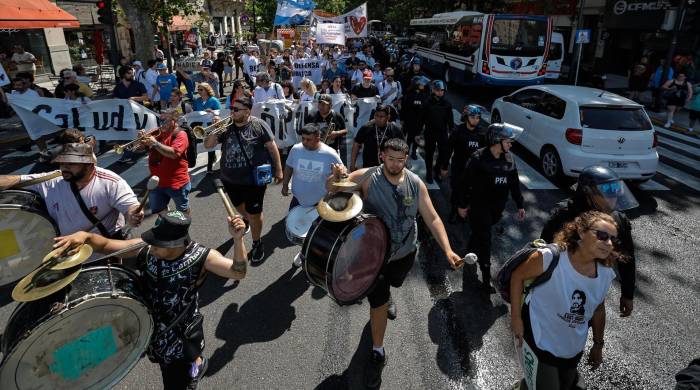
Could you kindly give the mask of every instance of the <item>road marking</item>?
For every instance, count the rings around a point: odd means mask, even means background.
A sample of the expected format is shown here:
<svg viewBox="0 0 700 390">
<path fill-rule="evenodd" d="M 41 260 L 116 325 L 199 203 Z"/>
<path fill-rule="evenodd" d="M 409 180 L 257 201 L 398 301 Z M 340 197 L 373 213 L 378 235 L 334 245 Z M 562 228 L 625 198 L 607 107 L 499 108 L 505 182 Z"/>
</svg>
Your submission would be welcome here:
<svg viewBox="0 0 700 390">
<path fill-rule="evenodd" d="M 638 186 L 639 189 L 647 191 L 668 191 L 671 189 L 664 185 L 655 181 L 651 180 L 648 181 L 640 184 Z"/>
<path fill-rule="evenodd" d="M 659 140 L 659 144 L 665 144 L 690 153 L 695 156 L 700 158 L 700 148 L 696 148 L 692 146 L 673 140 L 664 137 Z"/>
<path fill-rule="evenodd" d="M 518 169 L 519 177 L 521 183 L 531 190 L 544 190 L 559 189 L 554 184 L 532 167 L 516 155 L 511 153 Z"/>
<path fill-rule="evenodd" d="M 676 181 L 681 184 L 685 185 L 697 191 L 700 191 L 700 180 L 693 176 L 680 170 L 673 167 L 667 165 L 661 162 L 660 161 L 657 168 L 657 172 L 662 174 Z"/>
<path fill-rule="evenodd" d="M 657 150 L 662 157 L 666 157 L 684 165 L 692 168 L 697 169 L 697 166 L 700 165 L 700 161 L 696 160 L 672 151 L 660 146 L 657 146 Z"/>
<path fill-rule="evenodd" d="M 664 136 L 674 137 L 680 139 L 698 146 L 700 146 L 700 140 L 696 138 L 692 137 L 673 131 L 664 128 L 659 126 L 655 126 L 656 131 Z"/>
</svg>

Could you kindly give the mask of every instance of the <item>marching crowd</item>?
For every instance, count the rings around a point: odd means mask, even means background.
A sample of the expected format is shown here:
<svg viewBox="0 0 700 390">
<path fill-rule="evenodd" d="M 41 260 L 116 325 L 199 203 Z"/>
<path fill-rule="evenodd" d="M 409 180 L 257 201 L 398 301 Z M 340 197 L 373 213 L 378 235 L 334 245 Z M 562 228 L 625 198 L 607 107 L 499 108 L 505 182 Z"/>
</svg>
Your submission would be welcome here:
<svg viewBox="0 0 700 390">
<path fill-rule="evenodd" d="M 245 261 L 262 262 L 266 250 L 262 241 L 264 197 L 270 183 L 282 183 L 281 195 L 291 196 L 289 208 L 316 205 L 342 178 L 357 182 L 367 212 L 377 215 L 391 230 L 388 259 L 369 298 L 373 349 L 364 375 L 367 387 L 379 387 L 387 356 L 383 343 L 388 319 L 396 319 L 397 311 L 389 289 L 400 287 L 414 263 L 417 246 L 416 223 L 423 223 L 435 238 L 452 268 L 459 269 L 465 261 L 452 250 L 442 221 L 432 204 L 426 183 L 445 179 L 451 192 L 450 223 L 468 223 L 470 235 L 467 251 L 477 255 L 484 290 L 491 290 L 491 234 L 510 197 L 516 204 L 520 221 L 527 216 L 516 167 L 509 150 L 522 129 L 506 124 L 486 124 L 481 120 L 482 108 L 473 104 L 463 108 L 461 124 L 454 124 L 451 104 L 445 99 L 446 82 L 426 78 L 419 57 L 400 56 L 392 43 L 355 41 L 344 47 L 322 47 L 312 43 L 261 54 L 258 46 L 236 47 L 232 55 L 205 52 L 198 73 L 177 70 L 172 75 L 162 57 L 120 65 L 114 98 L 131 99 L 159 110 L 162 122 L 157 133 L 141 131 L 138 146 L 147 152 L 149 171 L 160 180 L 149 195 L 151 214 L 160 214 L 158 224 L 137 238 L 128 238 L 126 224 L 139 225 L 144 217 L 134 192 L 118 174 L 96 166 L 95 141 L 69 129 L 62 136 L 63 149 L 53 157 L 62 175 L 29 187 L 40 193 L 61 230 L 55 246 L 68 249 L 87 242 L 99 252 L 108 253 L 142 240 L 151 245 L 135 254 L 149 288 L 158 334 L 147 351 L 150 360 L 160 363 L 165 389 L 194 388 L 206 369 L 201 318 L 196 301 L 198 282 L 206 271 L 237 280 L 245 276 Z M 506 279 L 508 292 L 512 311 L 512 328 L 519 345 L 540 360 L 535 372 L 527 372 L 519 388 L 571 389 L 577 381 L 577 366 L 584 350 L 590 325 L 594 337 L 589 359 L 595 366 L 602 361 L 605 321 L 605 298 L 618 267 L 622 282 L 620 309 L 624 317 L 632 313 L 635 275 L 631 225 L 622 211 L 633 206 L 635 201 L 623 181 L 607 168 L 591 167 L 582 172 L 575 196 L 558 207 L 542 232 L 541 238 L 558 246 L 537 246 L 520 259 Z M 188 155 L 196 138 L 182 125 L 181 116 L 190 111 L 210 111 L 217 121 L 222 106 L 231 110 L 230 125 L 203 138 L 207 149 L 221 145 L 220 178 L 240 217 L 227 219 L 234 242 L 233 260 L 198 244 L 188 236 L 188 227 L 197 214 L 189 204 L 190 183 Z M 280 151 L 266 122 L 250 115 L 253 105 L 270 98 L 317 102 L 317 109 L 309 115 L 301 131 L 300 142 L 287 151 Z M 332 95 L 342 93 L 354 98 L 377 97 L 378 103 L 372 118 L 353 135 L 351 161 L 343 162 L 337 150 L 349 133 L 341 116 L 332 109 Z M 318 86 L 306 78 L 294 89 L 292 60 L 314 56 L 323 59 L 323 81 Z M 57 91 L 69 98 L 90 99 L 74 71 L 65 71 Z M 421 148 L 427 168 L 425 182 L 408 169 Z M 0 177 L 0 190 L 44 174 Z M 31 81 L 15 77 L 17 93 L 25 93 Z M 157 268 L 172 276 L 177 268 L 187 271 L 179 278 L 159 278 Z M 252 249 L 247 252 L 242 237 L 250 230 Z M 528 280 L 547 278 L 535 288 L 525 289 Z M 223 87 L 231 81 L 233 90 L 224 97 Z M 210 157 L 209 170 L 213 172 L 215 155 Z M 139 158 L 137 149 L 127 159 Z M 166 210 L 172 200 L 175 210 Z"/>
</svg>

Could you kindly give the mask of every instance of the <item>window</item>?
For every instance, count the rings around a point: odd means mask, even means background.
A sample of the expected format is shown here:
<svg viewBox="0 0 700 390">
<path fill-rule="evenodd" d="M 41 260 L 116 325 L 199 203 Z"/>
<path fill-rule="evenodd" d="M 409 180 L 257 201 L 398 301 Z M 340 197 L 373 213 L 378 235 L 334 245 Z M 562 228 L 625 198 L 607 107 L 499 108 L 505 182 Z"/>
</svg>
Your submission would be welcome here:
<svg viewBox="0 0 700 390">
<path fill-rule="evenodd" d="M 544 93 L 539 105 L 538 106 L 537 111 L 542 114 L 556 119 L 562 119 L 564 116 L 566 108 L 566 102 L 554 95 L 548 93 Z"/>
<path fill-rule="evenodd" d="M 626 131 L 645 130 L 649 130 L 653 129 L 652 125 L 645 114 L 642 108 L 638 108 L 634 107 L 630 108 L 599 106 L 601 107 L 580 107 L 580 114 L 581 124 L 583 128 L 589 128 L 605 130 L 621 130 Z"/>
<path fill-rule="evenodd" d="M 451 34 L 451 39 L 445 42 L 444 47 L 445 51 L 464 57 L 468 57 L 478 50 L 481 44 L 482 30 L 483 16 L 473 16 L 471 17 L 465 17 L 458 22 L 454 27 Z"/>
<path fill-rule="evenodd" d="M 491 53 L 496 55 L 509 56 L 538 56 L 543 55 L 544 51 L 547 31 L 547 24 L 546 20 L 523 19 L 502 19 L 496 18 L 493 24 L 491 39 L 492 46 Z"/>
<path fill-rule="evenodd" d="M 538 107 L 541 100 L 543 96 L 543 92 L 539 90 L 535 89 L 528 89 L 515 93 L 512 97 L 512 102 L 520 106 L 529 110 L 538 111 Z"/>
<path fill-rule="evenodd" d="M 550 45 L 549 60 L 554 61 L 561 60 L 563 52 L 562 48 L 562 44 L 557 42 L 558 43 L 553 43 Z"/>
</svg>

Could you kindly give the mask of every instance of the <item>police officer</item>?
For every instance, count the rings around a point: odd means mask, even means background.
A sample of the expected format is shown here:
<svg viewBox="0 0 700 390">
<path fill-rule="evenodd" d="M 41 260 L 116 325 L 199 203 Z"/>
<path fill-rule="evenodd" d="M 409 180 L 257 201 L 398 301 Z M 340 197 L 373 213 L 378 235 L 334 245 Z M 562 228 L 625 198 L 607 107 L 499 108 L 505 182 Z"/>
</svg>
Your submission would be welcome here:
<svg viewBox="0 0 700 390">
<path fill-rule="evenodd" d="M 411 82 L 415 76 L 421 76 L 425 77 L 425 75 L 421 69 L 421 59 L 418 57 L 413 57 L 410 62 L 410 68 L 406 69 L 402 75 L 401 82 L 403 90 L 407 90 L 410 86 Z"/>
<path fill-rule="evenodd" d="M 486 146 L 486 128 L 481 120 L 482 108 L 477 105 L 472 104 L 464 107 L 462 117 L 462 123 L 449 135 L 448 149 L 448 153 L 446 157 L 443 161 L 441 176 L 444 177 L 448 175 L 448 162 L 451 155 L 451 175 L 450 179 L 451 189 L 451 205 L 450 222 L 453 223 L 457 221 L 457 208 L 459 201 L 459 181 L 465 170 L 468 159 L 477 150 Z"/>
<path fill-rule="evenodd" d="M 407 142 L 409 146 L 411 157 L 413 160 L 417 159 L 416 151 L 418 146 L 415 139 L 420 131 L 419 125 L 422 121 L 423 108 L 427 102 L 429 95 L 427 88 L 430 80 L 423 76 L 416 76 L 412 79 L 410 88 L 406 90 L 401 102 L 401 117 L 403 120 L 403 129 L 407 136 Z"/>
<path fill-rule="evenodd" d="M 448 136 L 454 127 L 454 118 L 452 112 L 452 105 L 445 99 L 446 84 L 440 80 L 434 80 L 431 86 L 431 94 L 425 106 L 422 117 L 425 128 L 425 145 L 426 183 L 433 183 L 433 159 L 435 150 L 437 145 L 438 151 L 438 166 L 442 166 L 444 161 L 448 160 Z"/>
<path fill-rule="evenodd" d="M 559 203 L 552 211 L 550 218 L 545 224 L 540 237 L 548 242 L 552 242 L 555 234 L 567 223 L 574 220 L 577 216 L 586 211 L 595 210 L 611 214 L 618 226 L 618 237 L 617 250 L 626 257 L 626 261 L 617 262 L 621 281 L 620 311 L 624 317 L 629 316 L 633 309 L 633 299 L 635 288 L 635 253 L 630 221 L 622 211 L 637 207 L 638 203 L 623 181 L 610 169 L 600 166 L 591 166 L 584 169 L 579 175 L 576 190 L 574 196 Z"/>
<path fill-rule="evenodd" d="M 467 162 L 466 169 L 461 181 L 461 196 L 459 200 L 458 212 L 461 218 L 469 217 L 471 232 L 467 252 L 475 253 L 478 257 L 479 266 L 481 270 L 483 287 L 490 288 L 490 262 L 492 226 L 500 220 L 509 194 L 516 203 L 518 210 L 518 219 L 522 221 L 525 217 L 525 213 L 518 175 L 517 168 L 509 152 L 515 139 L 524 129 L 507 124 L 499 123 L 489 125 L 486 135 L 487 146 L 476 151 Z"/>
</svg>

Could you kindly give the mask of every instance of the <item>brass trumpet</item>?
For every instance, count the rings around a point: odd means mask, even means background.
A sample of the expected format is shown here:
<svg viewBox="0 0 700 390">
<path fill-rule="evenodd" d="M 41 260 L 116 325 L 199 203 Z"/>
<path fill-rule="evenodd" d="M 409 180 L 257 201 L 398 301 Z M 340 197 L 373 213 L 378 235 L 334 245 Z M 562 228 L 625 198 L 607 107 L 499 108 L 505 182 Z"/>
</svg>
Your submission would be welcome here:
<svg viewBox="0 0 700 390">
<path fill-rule="evenodd" d="M 161 130 L 162 126 L 151 130 L 147 132 L 142 136 L 134 140 L 124 144 L 119 145 L 115 145 L 113 148 L 116 154 L 123 154 L 127 150 L 132 151 L 136 148 L 138 143 L 142 141 L 144 138 L 152 136 L 156 137 L 160 135 Z"/>
<path fill-rule="evenodd" d="M 328 139 L 330 135 L 334 130 L 335 132 L 335 122 L 332 121 L 327 128 L 324 136 L 323 143 L 328 144 Z"/>
<path fill-rule="evenodd" d="M 195 126 L 192 130 L 195 137 L 199 139 L 203 139 L 210 135 L 218 134 L 224 132 L 232 122 L 232 117 L 230 116 L 221 120 L 206 127 L 199 126 Z"/>
</svg>

